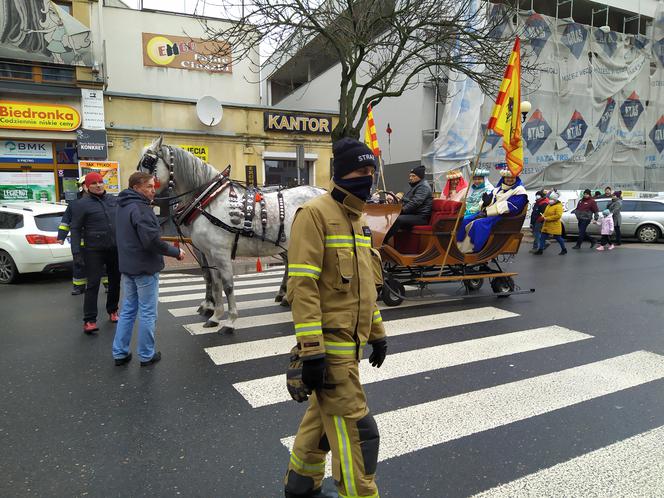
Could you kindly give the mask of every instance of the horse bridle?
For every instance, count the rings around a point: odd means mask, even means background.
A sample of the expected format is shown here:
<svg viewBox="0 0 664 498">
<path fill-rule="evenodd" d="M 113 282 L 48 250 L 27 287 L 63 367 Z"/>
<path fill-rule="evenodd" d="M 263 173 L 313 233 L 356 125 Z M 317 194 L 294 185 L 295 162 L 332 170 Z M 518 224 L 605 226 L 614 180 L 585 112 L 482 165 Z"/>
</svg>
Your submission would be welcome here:
<svg viewBox="0 0 664 498">
<path fill-rule="evenodd" d="M 149 151 L 146 152 L 141 159 L 137 168 L 146 170 L 155 177 L 155 181 L 159 181 L 156 175 L 156 167 L 159 159 L 163 160 L 165 164 L 167 164 L 169 171 L 168 189 L 170 194 L 175 190 L 174 169 L 174 154 L 171 146 L 166 145 L 166 146 L 160 147 L 158 151 L 154 154 Z M 167 148 L 168 154 L 168 162 L 163 153 L 163 147 Z"/>
</svg>

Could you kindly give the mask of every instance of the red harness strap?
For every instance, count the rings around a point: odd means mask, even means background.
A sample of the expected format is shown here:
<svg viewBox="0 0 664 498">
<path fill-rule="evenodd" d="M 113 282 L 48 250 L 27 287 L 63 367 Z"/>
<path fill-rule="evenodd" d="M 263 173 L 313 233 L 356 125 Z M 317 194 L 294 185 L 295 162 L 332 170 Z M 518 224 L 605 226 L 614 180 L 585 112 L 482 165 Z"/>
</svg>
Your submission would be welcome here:
<svg viewBox="0 0 664 498">
<path fill-rule="evenodd" d="M 214 190 L 201 200 L 199 202 L 198 206 L 194 209 L 192 211 L 186 219 L 184 224 L 191 224 L 200 214 L 203 209 L 208 205 L 222 192 L 231 184 L 228 180 Z"/>
</svg>

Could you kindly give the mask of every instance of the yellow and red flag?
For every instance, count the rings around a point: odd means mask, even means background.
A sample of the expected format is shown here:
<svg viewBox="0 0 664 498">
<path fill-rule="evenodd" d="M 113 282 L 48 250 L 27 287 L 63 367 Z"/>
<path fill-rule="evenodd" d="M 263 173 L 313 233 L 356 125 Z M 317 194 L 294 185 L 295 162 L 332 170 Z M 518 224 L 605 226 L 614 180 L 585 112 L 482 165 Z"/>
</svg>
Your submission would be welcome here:
<svg viewBox="0 0 664 498">
<path fill-rule="evenodd" d="M 523 168 L 523 147 L 521 122 L 520 67 L 520 39 L 517 37 L 505 72 L 491 117 L 487 126 L 488 129 L 492 129 L 497 134 L 503 136 L 503 147 L 506 152 L 506 160 L 508 167 L 514 176 L 518 176 Z"/>
<path fill-rule="evenodd" d="M 377 159 L 379 158 L 381 153 L 377 138 L 376 130 L 371 103 L 368 106 L 368 112 L 365 127 L 365 134 L 364 141 L 367 146 L 372 150 Z"/>
</svg>

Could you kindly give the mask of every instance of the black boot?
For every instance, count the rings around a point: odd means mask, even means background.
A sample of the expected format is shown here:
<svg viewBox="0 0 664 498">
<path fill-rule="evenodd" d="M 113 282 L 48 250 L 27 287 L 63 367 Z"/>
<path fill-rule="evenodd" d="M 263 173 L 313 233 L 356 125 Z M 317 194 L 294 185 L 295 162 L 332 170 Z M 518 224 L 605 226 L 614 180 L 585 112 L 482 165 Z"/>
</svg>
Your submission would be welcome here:
<svg viewBox="0 0 664 498">
<path fill-rule="evenodd" d="M 541 249 L 539 249 L 531 254 L 536 255 L 541 255 L 543 254 L 543 250 Z"/>
<path fill-rule="evenodd" d="M 566 255 L 567 253 L 567 249 L 565 248 L 563 248 L 559 254 L 560 255 Z"/>
</svg>

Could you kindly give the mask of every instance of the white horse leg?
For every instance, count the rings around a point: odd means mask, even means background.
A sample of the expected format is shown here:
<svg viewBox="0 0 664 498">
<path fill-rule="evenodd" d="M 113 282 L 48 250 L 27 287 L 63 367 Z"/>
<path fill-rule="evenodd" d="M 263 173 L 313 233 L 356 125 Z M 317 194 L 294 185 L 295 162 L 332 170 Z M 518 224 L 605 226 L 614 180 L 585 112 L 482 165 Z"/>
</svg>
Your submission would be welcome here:
<svg viewBox="0 0 664 498">
<path fill-rule="evenodd" d="M 238 317 L 238 312 L 235 293 L 234 295 L 233 274 L 231 259 L 218 259 L 217 265 L 223 286 L 223 290 L 226 296 L 228 303 L 228 317 L 226 321 L 219 331 L 219 334 L 226 334 L 233 333 L 235 329 L 235 323 Z"/>
<path fill-rule="evenodd" d="M 217 327 L 222 320 L 224 315 L 223 284 L 223 280 L 222 271 L 220 270 L 218 265 L 214 264 L 214 260 L 211 258 L 207 258 L 212 264 L 218 268 L 210 271 L 211 280 L 210 291 L 213 303 L 212 313 L 203 326 L 205 328 L 212 328 Z"/>
<path fill-rule="evenodd" d="M 282 306 L 287 307 L 290 305 L 286 299 L 287 288 L 288 272 L 288 262 L 287 253 L 285 252 L 279 255 L 283 261 L 285 265 L 285 269 L 281 284 L 278 292 L 275 298 L 275 302 L 279 302 Z"/>
<path fill-rule="evenodd" d="M 212 274 L 213 270 L 209 268 L 208 258 L 201 252 L 196 250 L 197 255 L 202 266 L 202 271 L 206 286 L 206 294 L 205 298 L 201 303 L 197 311 L 198 314 L 206 318 L 208 318 L 212 316 L 214 312 L 215 304 L 213 289 L 213 278 Z"/>
</svg>

